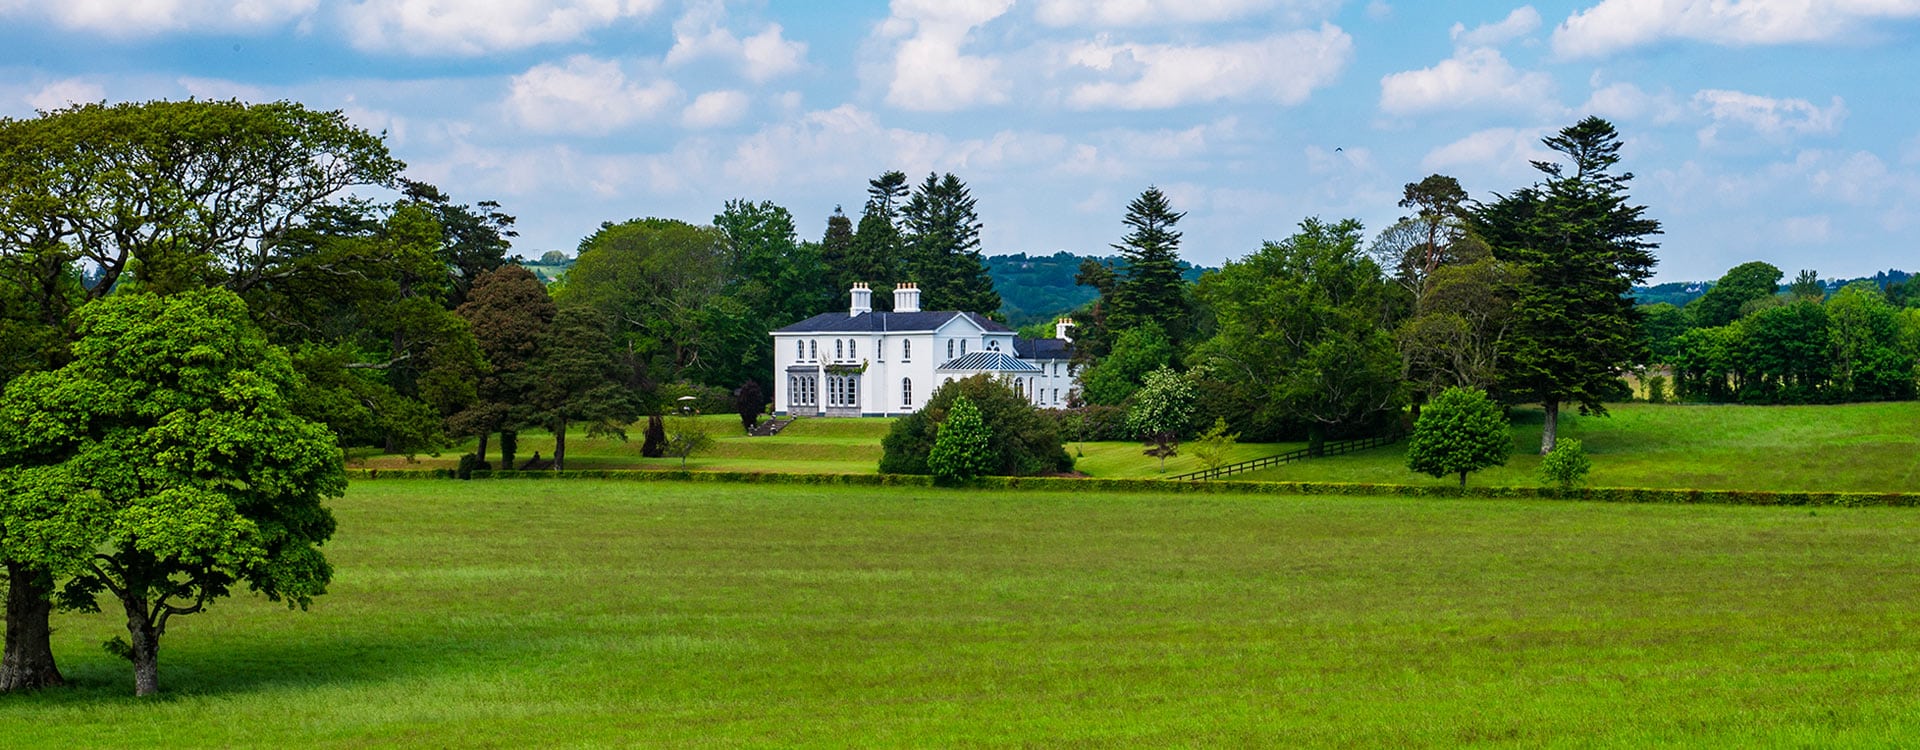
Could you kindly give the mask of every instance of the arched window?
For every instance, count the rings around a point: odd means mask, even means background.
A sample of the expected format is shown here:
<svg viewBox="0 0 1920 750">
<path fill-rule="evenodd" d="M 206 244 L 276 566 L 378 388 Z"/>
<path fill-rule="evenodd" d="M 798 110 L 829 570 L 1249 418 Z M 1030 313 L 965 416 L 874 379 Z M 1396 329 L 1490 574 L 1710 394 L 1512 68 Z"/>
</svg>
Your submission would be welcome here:
<svg viewBox="0 0 1920 750">
<path fill-rule="evenodd" d="M 842 340 L 836 338 L 835 343 L 835 359 L 839 360 L 843 358 L 843 353 Z"/>
<path fill-rule="evenodd" d="M 856 350 L 857 340 L 848 340 L 848 359 L 857 359 L 858 357 Z"/>
<path fill-rule="evenodd" d="M 810 346 L 811 355 L 808 359 L 818 359 L 818 344 L 817 340 L 809 342 Z"/>
<path fill-rule="evenodd" d="M 954 356 L 955 341 L 950 339 L 947 343 L 947 357 L 951 360 Z"/>
<path fill-rule="evenodd" d="M 967 346 L 968 342 L 965 340 L 960 340 L 960 353 L 963 357 L 967 352 Z"/>
<path fill-rule="evenodd" d="M 911 341 L 906 339 L 902 339 L 902 361 L 911 361 Z"/>
<path fill-rule="evenodd" d="M 806 351 L 804 341 L 796 340 L 796 360 L 804 360 Z"/>
<path fill-rule="evenodd" d="M 910 379 L 903 378 L 902 383 L 902 401 L 903 407 L 912 407 L 912 385 Z"/>
</svg>

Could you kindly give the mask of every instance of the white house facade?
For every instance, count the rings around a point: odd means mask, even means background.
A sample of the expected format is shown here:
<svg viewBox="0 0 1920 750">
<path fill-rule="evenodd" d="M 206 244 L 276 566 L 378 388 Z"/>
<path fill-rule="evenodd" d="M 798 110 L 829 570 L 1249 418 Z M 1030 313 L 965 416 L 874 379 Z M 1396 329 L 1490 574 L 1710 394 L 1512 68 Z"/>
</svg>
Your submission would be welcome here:
<svg viewBox="0 0 1920 750">
<path fill-rule="evenodd" d="M 1064 323 L 1055 329 L 1059 339 L 1020 339 L 1014 330 L 975 313 L 919 311 L 919 289 L 908 282 L 894 289 L 893 312 L 872 311 L 870 287 L 861 282 L 852 289 L 849 311 L 818 315 L 772 332 L 774 343 L 774 407 L 778 415 L 845 417 L 901 415 L 917 411 L 940 384 L 984 373 L 1000 378 L 1038 407 L 1065 408 L 1074 387 L 1075 375 Z"/>
</svg>

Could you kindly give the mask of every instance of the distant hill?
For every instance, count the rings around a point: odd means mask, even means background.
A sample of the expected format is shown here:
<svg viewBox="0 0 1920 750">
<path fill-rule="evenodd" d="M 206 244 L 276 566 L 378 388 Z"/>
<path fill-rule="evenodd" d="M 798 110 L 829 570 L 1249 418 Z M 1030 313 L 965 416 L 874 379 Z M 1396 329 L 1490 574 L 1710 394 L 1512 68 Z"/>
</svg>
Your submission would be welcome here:
<svg viewBox="0 0 1920 750">
<path fill-rule="evenodd" d="M 1083 260 L 1088 257 L 1096 257 L 1105 263 L 1120 264 L 1119 256 L 1081 256 L 1061 250 L 1051 255 L 1029 255 L 1022 253 L 1007 255 L 988 255 L 985 259 L 996 290 L 1003 300 L 1000 311 L 1014 327 L 1050 320 L 1087 304 L 1098 296 L 1094 288 L 1075 285 L 1074 279 Z M 1192 282 L 1210 268 L 1192 266 L 1182 262 L 1183 276 Z"/>
<path fill-rule="evenodd" d="M 1652 286 L 1637 286 L 1633 288 L 1633 296 L 1638 304 L 1646 305 L 1664 302 L 1681 307 L 1701 296 L 1715 284 L 1711 281 L 1689 281 L 1685 282 L 1670 282 Z M 1891 284 L 1904 282 L 1913 276 L 1908 272 L 1892 269 L 1869 276 L 1844 279 L 1831 278 L 1821 280 L 1822 285 L 1829 294 L 1853 282 L 1865 280 L 1872 281 L 1883 289 Z M 1785 293 L 1789 287 L 1782 283 L 1777 290 Z"/>
</svg>

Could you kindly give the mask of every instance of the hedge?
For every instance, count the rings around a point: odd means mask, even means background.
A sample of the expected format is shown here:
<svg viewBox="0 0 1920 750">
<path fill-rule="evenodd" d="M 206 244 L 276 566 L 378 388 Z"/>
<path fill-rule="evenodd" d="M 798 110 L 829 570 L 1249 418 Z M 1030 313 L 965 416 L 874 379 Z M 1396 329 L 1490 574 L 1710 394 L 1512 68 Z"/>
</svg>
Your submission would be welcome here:
<svg viewBox="0 0 1920 750">
<path fill-rule="evenodd" d="M 1649 504 L 1708 504 L 1758 506 L 1861 507 L 1920 507 L 1920 493 L 1791 492 L 1654 488 L 1583 488 L 1565 491 L 1554 488 L 1519 486 L 1421 486 L 1371 483 L 1191 481 L 1050 477 L 983 477 L 952 485 L 966 489 L 1164 493 L 1380 496 L 1431 498 L 1542 499 Z M 618 470 L 512 471 L 475 470 L 473 480 L 556 479 L 608 479 L 634 481 L 895 487 L 938 487 L 931 476 L 887 474 L 807 474 L 799 473 Z M 348 469 L 349 480 L 456 479 L 454 469 Z"/>
</svg>

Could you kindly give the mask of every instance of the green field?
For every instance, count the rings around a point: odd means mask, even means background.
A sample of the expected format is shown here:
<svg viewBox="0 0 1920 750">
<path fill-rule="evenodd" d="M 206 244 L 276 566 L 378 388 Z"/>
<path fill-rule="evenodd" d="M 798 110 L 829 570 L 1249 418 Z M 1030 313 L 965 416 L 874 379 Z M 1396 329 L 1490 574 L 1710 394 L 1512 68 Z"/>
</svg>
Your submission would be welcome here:
<svg viewBox="0 0 1920 750">
<path fill-rule="evenodd" d="M 1920 490 L 1920 401 L 1826 406 L 1711 406 L 1622 404 L 1613 406 L 1609 417 L 1562 416 L 1562 435 L 1582 439 L 1595 464 L 1589 483 L 1600 486 L 1767 490 L 1888 492 Z M 779 436 L 753 439 L 740 434 L 737 417 L 705 417 L 719 442 L 712 452 L 693 458 L 688 467 L 704 470 L 828 473 L 875 473 L 890 419 L 802 419 Z M 1454 484 L 1457 478 L 1431 478 L 1405 469 L 1403 444 L 1348 455 L 1313 460 L 1231 477 L 1236 480 L 1358 482 L 1427 485 Z M 1066 443 L 1065 449 L 1076 456 L 1076 471 L 1102 478 L 1137 478 L 1175 475 L 1204 467 L 1189 449 L 1168 461 L 1164 475 L 1138 444 L 1115 442 Z M 1541 417 L 1538 409 L 1515 409 L 1514 454 L 1507 465 L 1474 474 L 1469 481 L 1476 485 L 1537 485 L 1538 447 Z M 587 439 L 583 433 L 569 435 L 569 468 L 678 468 L 677 459 L 640 459 L 639 442 Z M 469 442 L 438 457 L 358 456 L 352 465 L 379 468 L 452 467 L 458 454 L 473 449 Z M 1246 460 L 1301 448 L 1303 443 L 1239 445 L 1230 460 Z M 551 456 L 552 436 L 536 431 L 521 436 L 521 458 L 535 451 Z"/>
<path fill-rule="evenodd" d="M 1138 745 L 1381 746 L 1898 746 L 1920 733 L 1920 514 L 1898 509 L 1848 510 L 1369 498 L 1171 496 L 579 481 L 391 481 L 360 482 L 338 503 L 334 590 L 302 614 L 244 596 L 174 622 L 162 649 L 162 698 L 134 700 L 127 668 L 95 645 L 122 630 L 114 615 L 57 616 L 56 648 L 74 688 L 0 698 L 0 735 L 9 747 L 142 746 L 765 746 Z"/>
</svg>

